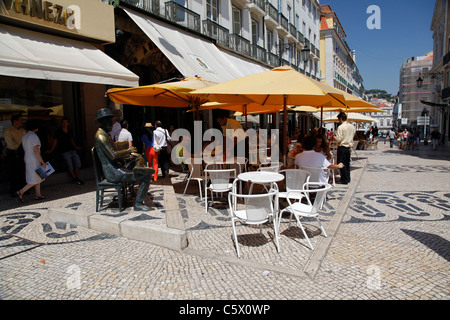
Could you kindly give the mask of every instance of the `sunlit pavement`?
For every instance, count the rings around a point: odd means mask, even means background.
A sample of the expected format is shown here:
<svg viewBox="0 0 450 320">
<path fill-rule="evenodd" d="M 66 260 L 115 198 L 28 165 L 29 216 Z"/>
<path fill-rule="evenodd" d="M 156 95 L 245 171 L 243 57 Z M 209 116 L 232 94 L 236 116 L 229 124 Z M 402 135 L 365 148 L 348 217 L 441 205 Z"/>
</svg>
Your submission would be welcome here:
<svg viewBox="0 0 450 320">
<path fill-rule="evenodd" d="M 0 199 L 0 299 L 255 299 L 449 299 L 449 293 L 450 187 L 450 148 L 441 146 L 434 152 L 430 145 L 404 151 L 381 141 L 375 151 L 357 151 L 352 164 L 352 182 L 348 185 L 337 185 L 329 194 L 320 216 L 329 237 L 322 236 L 315 220 L 303 221 L 315 249 L 309 248 L 299 229 L 292 224 L 288 231 L 288 217 L 283 217 L 281 225 L 281 252 L 277 253 L 273 240 L 274 231 L 271 225 L 264 226 L 262 238 L 258 229 L 239 225 L 237 229 L 242 258 L 237 258 L 226 201 L 216 201 L 206 214 L 204 204 L 200 199 L 196 182 L 191 182 L 185 197 L 183 175 L 173 171 L 170 184 L 168 179 L 152 184 L 148 203 L 154 210 L 147 212 L 133 212 L 132 203 L 122 213 L 113 205 L 100 213 L 107 218 L 120 218 L 165 226 L 165 203 L 176 202 L 187 231 L 188 247 L 180 252 L 75 225 L 51 221 L 48 216 L 47 209 L 56 207 L 95 212 L 95 181 L 88 181 L 84 186 L 64 185 L 45 187 L 42 192 L 50 198 L 40 202 L 32 200 L 32 195 L 25 196 L 25 204 L 20 204 L 17 199 L 4 195 Z"/>
</svg>

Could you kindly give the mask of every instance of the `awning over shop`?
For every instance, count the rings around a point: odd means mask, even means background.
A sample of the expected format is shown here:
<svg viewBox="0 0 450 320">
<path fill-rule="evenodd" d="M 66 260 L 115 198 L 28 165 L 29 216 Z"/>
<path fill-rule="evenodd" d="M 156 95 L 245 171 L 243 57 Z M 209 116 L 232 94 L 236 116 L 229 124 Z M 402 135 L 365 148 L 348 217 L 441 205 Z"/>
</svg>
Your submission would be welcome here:
<svg viewBox="0 0 450 320">
<path fill-rule="evenodd" d="M 262 66 L 256 63 L 220 49 L 212 42 L 199 36 L 158 20 L 126 8 L 122 8 L 130 17 L 163 53 L 180 72 L 183 76 L 188 77 L 198 76 L 210 81 L 219 83 L 252 74 L 268 70 Z"/>
<path fill-rule="evenodd" d="M 91 44 L 14 27 L 8 25 L 0 24 L 0 75 L 28 78 L 63 81 L 104 84 L 119 86 L 130 87 L 139 85 L 139 77 L 124 67 Z"/>
</svg>

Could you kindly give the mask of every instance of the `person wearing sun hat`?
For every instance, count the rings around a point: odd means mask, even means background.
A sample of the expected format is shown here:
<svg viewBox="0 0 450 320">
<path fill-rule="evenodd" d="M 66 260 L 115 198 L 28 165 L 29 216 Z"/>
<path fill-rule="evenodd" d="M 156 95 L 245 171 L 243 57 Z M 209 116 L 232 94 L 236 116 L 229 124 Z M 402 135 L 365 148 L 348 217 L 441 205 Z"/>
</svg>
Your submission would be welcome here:
<svg viewBox="0 0 450 320">
<path fill-rule="evenodd" d="M 137 149 L 133 147 L 121 150 L 118 150 L 114 142 L 109 134 L 113 125 L 112 119 L 114 116 L 108 108 L 104 108 L 97 111 L 95 122 L 99 124 L 99 128 L 96 133 L 94 145 L 102 165 L 104 175 L 108 181 L 115 182 L 132 182 L 139 181 L 139 185 L 134 208 L 135 211 L 148 211 L 151 209 L 143 203 L 146 200 L 151 178 L 154 172 L 154 170 L 145 166 L 145 162 L 142 156 L 136 153 Z M 123 166 L 123 160 L 131 158 L 129 157 L 135 157 L 128 166 Z"/>
</svg>

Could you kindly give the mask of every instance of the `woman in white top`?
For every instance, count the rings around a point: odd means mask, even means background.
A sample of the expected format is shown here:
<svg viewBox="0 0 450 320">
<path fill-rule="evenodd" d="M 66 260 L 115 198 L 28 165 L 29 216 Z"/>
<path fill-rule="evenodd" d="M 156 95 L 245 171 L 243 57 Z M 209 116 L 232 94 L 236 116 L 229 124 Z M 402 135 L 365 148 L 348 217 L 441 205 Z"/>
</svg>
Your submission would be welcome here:
<svg viewBox="0 0 450 320">
<path fill-rule="evenodd" d="M 45 169 L 46 165 L 43 159 L 40 152 L 41 143 L 39 138 L 36 133 L 38 130 L 38 122 L 35 120 L 28 120 L 26 125 L 28 132 L 23 136 L 22 141 L 22 145 L 25 153 L 24 158 L 26 169 L 26 180 L 27 184 L 20 190 L 16 192 L 17 195 L 20 201 L 23 202 L 23 194 L 28 190 L 34 186 L 35 190 L 35 200 L 45 199 L 46 197 L 42 196 L 40 190 L 40 184 L 43 180 L 37 174 L 35 170 L 42 165 Z"/>
</svg>

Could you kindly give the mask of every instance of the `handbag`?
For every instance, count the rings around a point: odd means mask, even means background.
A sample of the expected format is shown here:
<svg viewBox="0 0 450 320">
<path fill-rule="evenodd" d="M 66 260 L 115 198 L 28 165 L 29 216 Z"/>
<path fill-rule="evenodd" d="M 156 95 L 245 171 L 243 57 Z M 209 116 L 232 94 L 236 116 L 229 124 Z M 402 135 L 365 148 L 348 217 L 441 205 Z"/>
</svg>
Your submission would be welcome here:
<svg viewBox="0 0 450 320">
<path fill-rule="evenodd" d="M 153 147 L 155 152 L 160 152 L 161 150 L 161 146 L 159 145 L 155 136 L 153 136 Z"/>
<path fill-rule="evenodd" d="M 167 131 L 165 128 L 164 131 L 166 139 L 167 146 L 166 149 L 167 154 L 171 155 L 172 149 L 171 141 L 168 141 L 167 136 Z"/>
</svg>

